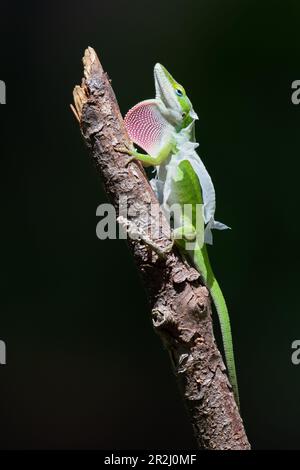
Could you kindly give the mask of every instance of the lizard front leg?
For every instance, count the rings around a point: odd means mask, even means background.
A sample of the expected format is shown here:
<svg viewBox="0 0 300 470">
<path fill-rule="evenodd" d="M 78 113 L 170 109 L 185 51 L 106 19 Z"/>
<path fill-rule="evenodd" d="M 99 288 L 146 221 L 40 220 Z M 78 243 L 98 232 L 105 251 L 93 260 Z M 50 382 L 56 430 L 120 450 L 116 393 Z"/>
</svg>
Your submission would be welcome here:
<svg viewBox="0 0 300 470">
<path fill-rule="evenodd" d="M 137 160 L 142 163 L 144 167 L 153 166 L 158 166 L 162 164 L 170 155 L 174 151 L 174 146 L 172 142 L 170 142 L 164 145 L 156 156 L 153 156 L 148 154 L 144 154 L 140 153 L 135 150 L 132 150 L 125 147 L 120 147 L 116 148 L 117 151 L 128 154 L 128 155 L 132 156 L 127 163 L 128 165 L 132 160 Z"/>
</svg>

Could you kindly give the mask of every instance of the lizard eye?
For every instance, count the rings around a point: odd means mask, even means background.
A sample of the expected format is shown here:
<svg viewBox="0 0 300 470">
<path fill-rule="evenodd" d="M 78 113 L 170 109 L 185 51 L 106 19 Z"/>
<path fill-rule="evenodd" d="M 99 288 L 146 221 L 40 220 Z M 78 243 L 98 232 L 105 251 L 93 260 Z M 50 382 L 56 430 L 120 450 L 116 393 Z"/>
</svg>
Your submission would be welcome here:
<svg viewBox="0 0 300 470">
<path fill-rule="evenodd" d="M 182 118 L 184 118 L 186 116 L 186 112 L 183 112 L 182 114 Z"/>
<path fill-rule="evenodd" d="M 182 91 L 180 89 L 176 89 L 175 92 L 178 96 L 182 97 L 183 95 Z"/>
</svg>

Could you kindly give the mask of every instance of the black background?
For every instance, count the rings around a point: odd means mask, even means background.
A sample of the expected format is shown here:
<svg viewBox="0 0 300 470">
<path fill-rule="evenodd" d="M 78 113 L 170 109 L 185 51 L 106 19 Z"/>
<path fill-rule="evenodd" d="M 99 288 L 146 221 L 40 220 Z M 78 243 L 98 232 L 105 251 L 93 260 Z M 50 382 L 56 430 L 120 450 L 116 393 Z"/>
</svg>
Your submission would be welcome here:
<svg viewBox="0 0 300 470">
<path fill-rule="evenodd" d="M 7 84 L 7 105 L 0 106 L 1 132 L 1 295 L 0 338 L 7 344 L 7 365 L 0 367 L 0 449 L 23 448 L 196 448 L 193 436 L 166 353 L 152 330 L 146 298 L 125 242 L 113 240 L 99 241 L 96 237 L 96 209 L 106 198 L 69 108 L 73 86 L 81 80 L 83 51 L 89 45 L 95 48 L 110 76 L 123 114 L 138 101 L 154 96 L 153 65 L 161 61 L 187 90 L 199 118 L 197 133 L 201 155 L 214 180 L 218 199 L 217 218 L 231 226 L 233 231 L 216 233 L 210 258 L 230 308 L 243 416 L 249 438 L 254 448 L 286 449 L 299 447 L 299 420 L 300 367 L 291 363 L 291 342 L 300 338 L 298 261 L 299 255 L 299 140 L 300 108 L 291 103 L 291 82 L 299 78 L 300 6 L 298 1 L 177 0 L 169 1 L 74 1 L 61 2 L 0 2 L 0 78 Z"/>
</svg>

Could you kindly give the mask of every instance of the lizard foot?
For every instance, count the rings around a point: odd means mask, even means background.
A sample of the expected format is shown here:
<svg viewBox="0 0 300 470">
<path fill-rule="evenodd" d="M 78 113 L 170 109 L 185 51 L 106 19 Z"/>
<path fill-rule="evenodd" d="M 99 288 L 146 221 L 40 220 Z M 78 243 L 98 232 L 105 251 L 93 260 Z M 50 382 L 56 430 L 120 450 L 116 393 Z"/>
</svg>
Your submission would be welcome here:
<svg viewBox="0 0 300 470">
<path fill-rule="evenodd" d="M 126 163 L 125 166 L 128 166 L 131 162 L 136 160 L 135 153 L 135 151 L 131 149 L 124 145 L 125 146 L 115 146 L 115 150 L 118 152 L 132 156 L 130 157 Z"/>
</svg>

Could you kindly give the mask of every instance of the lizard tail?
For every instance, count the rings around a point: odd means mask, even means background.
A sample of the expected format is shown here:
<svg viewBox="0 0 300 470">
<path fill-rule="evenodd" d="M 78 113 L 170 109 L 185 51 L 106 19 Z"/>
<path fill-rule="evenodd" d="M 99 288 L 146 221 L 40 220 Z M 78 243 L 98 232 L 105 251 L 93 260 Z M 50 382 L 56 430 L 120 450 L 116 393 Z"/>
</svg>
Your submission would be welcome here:
<svg viewBox="0 0 300 470">
<path fill-rule="evenodd" d="M 197 269 L 203 277 L 207 285 L 216 308 L 220 324 L 225 356 L 228 372 L 229 379 L 231 384 L 236 402 L 240 409 L 240 404 L 234 356 L 231 329 L 229 315 L 226 303 L 220 287 L 216 279 L 212 270 L 205 245 L 200 249 L 194 251 L 194 263 Z"/>
<path fill-rule="evenodd" d="M 230 382 L 232 386 L 236 402 L 239 408 L 240 408 L 239 394 L 237 380 L 236 371 L 233 348 L 232 337 L 230 322 L 227 306 L 223 295 L 219 285 L 215 277 L 213 276 L 212 284 L 210 287 L 210 292 L 216 308 L 219 318 L 224 348 L 225 356 L 228 372 Z"/>
</svg>

